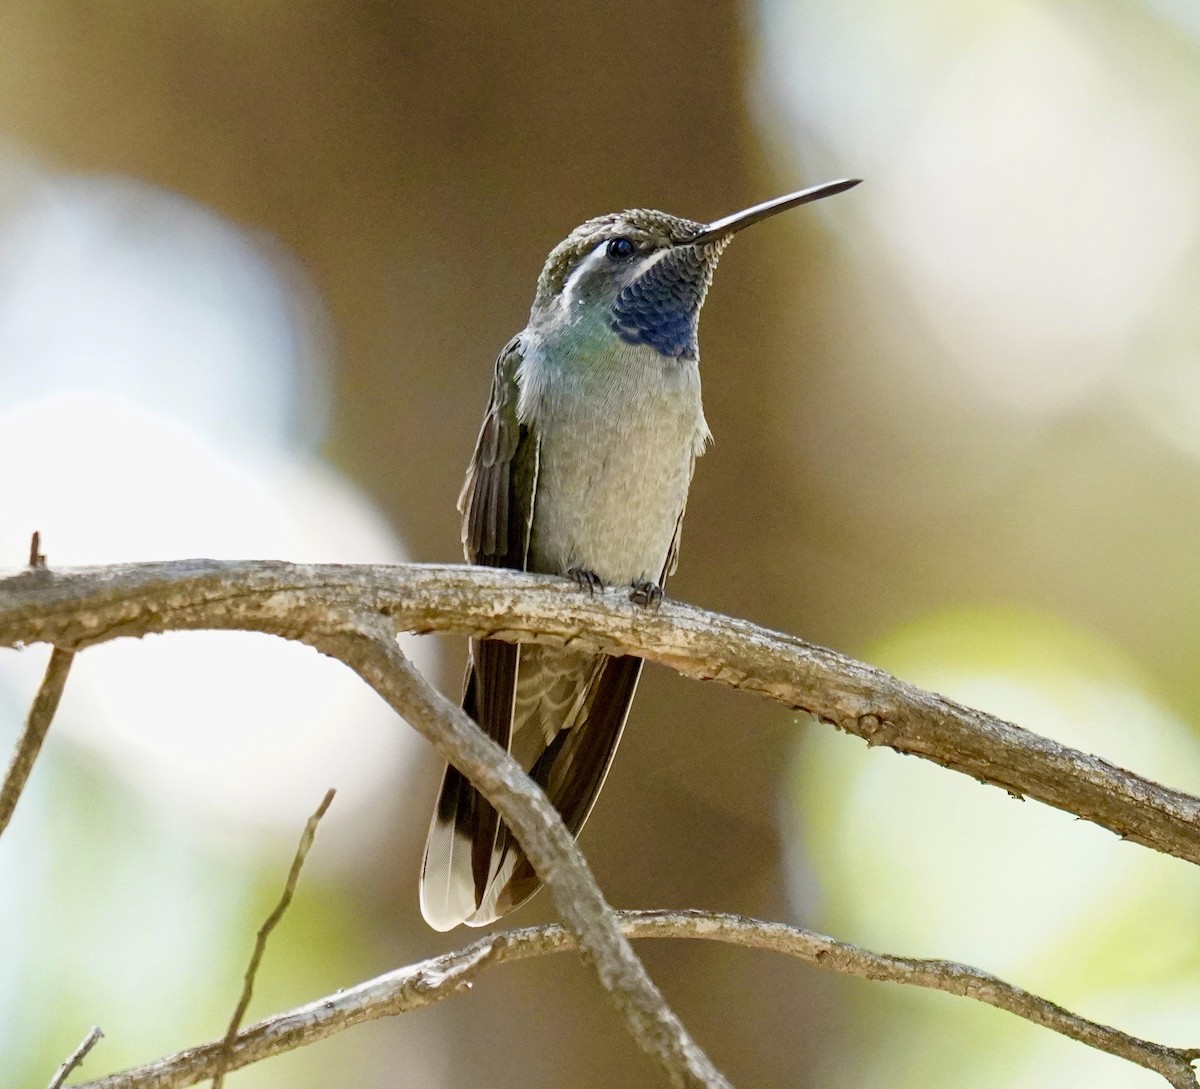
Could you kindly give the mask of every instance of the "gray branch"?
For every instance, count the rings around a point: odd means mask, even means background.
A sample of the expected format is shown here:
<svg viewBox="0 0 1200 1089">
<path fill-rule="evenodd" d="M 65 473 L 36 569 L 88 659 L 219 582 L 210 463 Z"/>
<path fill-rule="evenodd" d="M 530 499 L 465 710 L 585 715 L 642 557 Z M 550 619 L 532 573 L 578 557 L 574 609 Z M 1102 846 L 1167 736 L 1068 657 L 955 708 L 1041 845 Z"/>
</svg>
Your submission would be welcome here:
<svg viewBox="0 0 1200 1089">
<path fill-rule="evenodd" d="M 622 934 L 614 911 L 605 901 L 576 842 L 543 792 L 508 753 L 483 733 L 463 710 L 434 689 L 400 651 L 390 624 L 378 617 L 358 633 L 344 626 L 334 634 L 306 633 L 301 640 L 346 663 L 473 783 L 502 816 L 553 897 L 556 908 L 612 1002 L 624 1016 L 632 1036 L 664 1067 L 673 1085 L 690 1089 L 731 1089 L 728 1082 L 696 1044 L 671 1009 Z"/>
<path fill-rule="evenodd" d="M 76 1069 L 81 1066 L 82 1062 L 103 1036 L 99 1026 L 93 1026 L 78 1046 L 60 1065 L 48 1085 L 48 1089 L 61 1089 L 67 1078 Z M 36 552 L 36 539 L 34 548 Z"/>
<path fill-rule="evenodd" d="M 911 959 L 876 953 L 808 930 L 729 914 L 694 911 L 617 912 L 620 928 L 627 938 L 689 938 L 715 941 L 768 950 L 800 959 L 812 966 L 862 978 L 907 984 L 972 998 L 1158 1073 L 1175 1089 L 1197 1089 L 1192 1064 L 1200 1050 L 1165 1047 L 1079 1017 L 1050 1002 L 974 968 L 947 961 Z M 364 1021 L 401 1014 L 468 993 L 472 983 L 489 966 L 551 953 L 576 951 L 579 945 L 562 926 L 552 925 L 490 934 L 464 948 L 392 972 L 247 1027 L 237 1037 L 230 1052 L 229 1069 L 244 1066 L 324 1038 Z M 222 1042 L 212 1042 L 128 1071 L 83 1084 L 74 1089 L 179 1089 L 210 1077 L 221 1061 Z"/>
<path fill-rule="evenodd" d="M 734 619 L 667 601 L 653 611 L 632 606 L 623 591 L 583 596 L 562 579 L 463 566 L 405 565 L 368 567 L 197 560 L 56 571 L 38 567 L 0 579 L 0 647 L 47 641 L 65 655 L 119 637 L 186 629 L 251 630 L 304 642 L 348 665 L 475 784 L 501 814 L 549 890 L 566 925 L 533 942 L 581 951 L 640 1044 L 659 1060 L 676 1086 L 725 1089 L 728 1085 L 670 1011 L 621 932 L 620 920 L 604 900 L 573 840 L 540 788 L 456 706 L 431 687 L 398 650 L 396 631 L 442 631 L 641 655 L 699 679 L 713 679 L 778 700 L 865 738 L 1051 804 L 1165 853 L 1200 862 L 1200 800 L 912 686 L 837 653 Z M 781 926 L 688 914 L 632 917 L 645 937 L 681 926 L 689 935 L 760 944 L 799 956 L 805 943 L 816 962 L 872 978 L 894 979 L 975 997 L 1159 1072 L 1176 1087 L 1198 1087 L 1190 1065 L 1200 1052 L 1165 1048 L 1095 1024 L 977 970 L 953 964 L 886 957 Z M 372 983 L 244 1030 L 228 1055 L 230 1069 L 363 1020 L 447 996 L 515 939 L 500 934 L 468 948 L 462 966 L 431 961 L 406 972 L 407 983 L 375 996 Z M 209 1075 L 220 1058 L 220 1043 L 134 1071 L 89 1084 L 94 1087 L 184 1085 Z"/>
<path fill-rule="evenodd" d="M 606 903 L 582 855 L 555 808 L 509 754 L 488 738 L 460 708 L 436 691 L 399 651 L 393 621 L 369 597 L 330 603 L 320 592 L 275 589 L 255 606 L 255 593 L 230 583 L 214 598 L 195 600 L 196 581 L 186 576 L 174 583 L 178 597 L 165 589 L 165 599 L 143 583 L 113 601 L 45 600 L 47 591 L 73 576 L 98 575 L 103 584 L 106 572 L 56 572 L 33 568 L 13 578 L 0 580 L 0 612 L 11 606 L 39 613 L 29 598 L 40 599 L 51 625 L 71 607 L 82 630 L 72 637 L 39 635 L 21 625 L 12 639 L 0 639 L 0 647 L 47 640 L 59 647 L 69 641 L 73 652 L 110 639 L 159 631 L 203 628 L 256 630 L 303 642 L 347 665 L 475 784 L 505 820 L 551 894 L 562 919 L 637 1042 L 662 1065 L 672 1084 L 683 1089 L 731 1089 L 728 1082 L 691 1038 L 621 934 L 613 909 Z"/>
<path fill-rule="evenodd" d="M 23 731 L 18 741 L 0 789 L 0 835 L 7 828 L 34 765 L 59 704 L 74 657 L 74 651 L 55 646 L 52 651 L 43 680 L 33 702 Z"/>
<path fill-rule="evenodd" d="M 338 632 L 341 620 L 368 610 L 402 631 L 470 634 L 639 655 L 698 679 L 714 680 L 780 701 L 878 745 L 924 758 L 1019 796 L 1033 798 L 1109 829 L 1118 836 L 1200 864 L 1200 799 L 899 680 L 875 668 L 791 636 L 668 600 L 655 611 L 633 607 L 621 591 L 584 596 L 558 578 L 482 568 L 430 565 L 352 566 L 194 560 L 88 569 L 29 569 L 0 580 L 0 646 L 42 641 L 76 648 L 120 636 L 189 628 L 245 629 L 298 638 L 312 631 Z"/>
</svg>

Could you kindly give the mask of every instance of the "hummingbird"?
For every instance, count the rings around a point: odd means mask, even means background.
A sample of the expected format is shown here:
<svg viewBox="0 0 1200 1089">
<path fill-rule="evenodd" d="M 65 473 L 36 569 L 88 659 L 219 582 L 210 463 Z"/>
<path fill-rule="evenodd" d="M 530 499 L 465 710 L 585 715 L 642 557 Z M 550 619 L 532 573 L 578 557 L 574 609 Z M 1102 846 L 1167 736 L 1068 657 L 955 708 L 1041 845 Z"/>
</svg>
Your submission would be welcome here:
<svg viewBox="0 0 1200 1089">
<path fill-rule="evenodd" d="M 568 576 L 589 593 L 606 586 L 625 586 L 636 605 L 655 606 L 676 564 L 683 516 L 695 461 L 712 439 L 701 404 L 697 321 L 720 255 L 736 232 L 788 209 L 845 191 L 860 181 L 847 178 L 789 194 L 706 224 L 643 208 L 588 219 L 551 251 L 539 277 L 528 323 L 496 360 L 490 399 L 459 501 L 465 557 L 474 564 Z M 605 780 L 638 684 L 642 658 L 476 638 L 471 641 L 462 707 L 491 738 L 507 749 L 545 791 L 573 835 L 578 835 Z M 425 920 L 437 930 L 487 925 L 524 903 L 541 885 L 524 853 L 497 813 L 456 768 L 447 765 L 428 837 L 421 875 L 420 902 Z"/>
</svg>

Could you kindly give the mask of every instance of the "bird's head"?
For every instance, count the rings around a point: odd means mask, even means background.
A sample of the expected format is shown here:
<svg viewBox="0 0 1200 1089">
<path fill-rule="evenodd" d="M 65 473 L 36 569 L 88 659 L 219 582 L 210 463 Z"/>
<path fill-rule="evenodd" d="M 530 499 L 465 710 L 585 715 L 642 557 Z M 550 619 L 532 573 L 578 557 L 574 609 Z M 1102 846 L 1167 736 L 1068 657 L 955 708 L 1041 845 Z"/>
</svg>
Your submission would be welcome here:
<svg viewBox="0 0 1200 1089">
<path fill-rule="evenodd" d="M 638 209 L 597 217 L 580 225 L 550 253 L 539 279 L 530 322 L 548 321 L 566 326 L 599 322 L 626 343 L 643 344 L 672 359 L 698 358 L 697 331 L 699 314 L 720 255 L 737 231 L 790 208 L 841 192 L 858 184 L 858 180 L 840 180 L 784 196 L 706 224 L 651 210 Z"/>
</svg>

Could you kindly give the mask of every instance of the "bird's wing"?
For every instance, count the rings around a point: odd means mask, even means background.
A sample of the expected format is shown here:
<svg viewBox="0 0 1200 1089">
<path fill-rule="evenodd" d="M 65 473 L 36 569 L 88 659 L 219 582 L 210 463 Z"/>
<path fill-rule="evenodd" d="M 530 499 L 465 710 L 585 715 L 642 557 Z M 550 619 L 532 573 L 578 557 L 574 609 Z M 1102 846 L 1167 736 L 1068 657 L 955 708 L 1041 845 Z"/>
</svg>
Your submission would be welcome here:
<svg viewBox="0 0 1200 1089">
<path fill-rule="evenodd" d="M 458 503 L 462 517 L 462 540 L 466 557 L 470 563 L 503 568 L 525 569 L 532 515 L 532 481 L 526 479 L 525 458 L 517 459 L 518 452 L 529 439 L 529 430 L 519 422 L 517 409 L 518 395 L 517 371 L 522 361 L 520 338 L 514 338 L 500 354 L 496 362 L 490 400 Z"/>
<path fill-rule="evenodd" d="M 537 442 L 517 416 L 517 370 L 522 360 L 519 337 L 508 344 L 497 359 L 489 404 L 458 504 L 463 517 L 462 537 L 466 558 L 473 563 L 497 567 L 525 569 L 538 462 Z M 498 825 L 497 814 L 454 767 L 448 765 L 430 829 L 422 871 L 421 906 L 426 920 L 437 929 L 450 929 L 476 910 L 478 892 L 486 881 Z M 520 650 L 519 645 L 495 640 L 472 640 L 464 692 L 464 710 L 502 747 L 509 748 Z"/>
<path fill-rule="evenodd" d="M 687 502 L 678 515 L 674 532 L 668 551 L 663 570 L 660 576 L 659 586 L 664 589 L 667 578 L 677 569 L 679 549 L 683 518 Z"/>
</svg>

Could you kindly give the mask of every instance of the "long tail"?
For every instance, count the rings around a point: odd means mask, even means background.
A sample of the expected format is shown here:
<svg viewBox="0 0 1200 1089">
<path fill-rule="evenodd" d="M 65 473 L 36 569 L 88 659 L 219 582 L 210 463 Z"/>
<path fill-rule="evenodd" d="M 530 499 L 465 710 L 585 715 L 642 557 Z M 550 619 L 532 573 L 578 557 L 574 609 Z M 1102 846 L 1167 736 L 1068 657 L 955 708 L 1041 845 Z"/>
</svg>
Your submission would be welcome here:
<svg viewBox="0 0 1200 1089">
<path fill-rule="evenodd" d="M 545 791 L 573 835 L 579 834 L 602 786 L 621 735 L 640 675 L 642 659 L 589 655 L 553 648 L 482 641 L 473 646 L 463 706 L 497 741 L 507 747 Z M 454 767 L 447 767 L 427 843 L 421 881 L 421 912 L 433 928 L 446 931 L 461 923 L 484 927 L 524 903 L 541 885 L 521 847 L 493 809 Z"/>
</svg>

